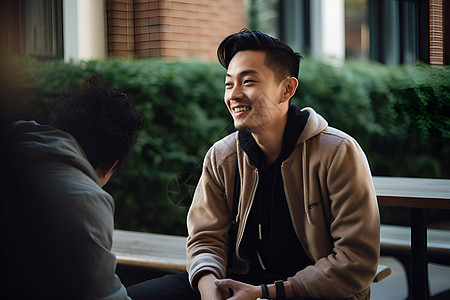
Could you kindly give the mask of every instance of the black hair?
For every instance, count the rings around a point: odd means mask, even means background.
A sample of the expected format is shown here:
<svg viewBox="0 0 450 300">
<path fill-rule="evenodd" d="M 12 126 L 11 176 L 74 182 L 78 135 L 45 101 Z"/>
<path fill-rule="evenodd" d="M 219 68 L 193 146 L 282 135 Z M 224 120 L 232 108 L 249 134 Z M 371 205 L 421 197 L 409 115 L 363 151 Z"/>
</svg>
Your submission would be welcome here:
<svg viewBox="0 0 450 300">
<path fill-rule="evenodd" d="M 257 30 L 251 30 L 244 28 L 238 33 L 233 34 L 225 38 L 220 44 L 217 51 L 218 61 L 227 69 L 230 62 L 237 52 L 247 50 L 264 51 L 266 54 L 265 64 L 272 69 L 278 82 L 280 82 L 288 76 L 298 78 L 300 61 L 302 57 L 299 53 L 295 53 L 290 46 L 278 39 L 267 35 Z"/>
<path fill-rule="evenodd" d="M 115 89 L 105 86 L 103 75 L 95 73 L 84 81 L 80 88 L 63 94 L 59 101 L 55 106 L 50 115 L 50 125 L 71 134 L 81 146 L 93 167 L 106 171 L 113 166 L 118 159 L 118 167 L 128 158 L 132 147 L 136 142 L 139 130 L 143 128 L 143 119 L 135 110 L 133 105 L 126 95 Z"/>
</svg>

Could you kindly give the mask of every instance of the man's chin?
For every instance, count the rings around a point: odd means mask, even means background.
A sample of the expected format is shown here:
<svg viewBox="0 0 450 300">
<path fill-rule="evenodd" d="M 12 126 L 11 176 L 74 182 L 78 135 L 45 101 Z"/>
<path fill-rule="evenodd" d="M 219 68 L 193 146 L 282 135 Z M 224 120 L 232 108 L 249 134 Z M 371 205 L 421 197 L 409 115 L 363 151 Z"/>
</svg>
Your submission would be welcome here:
<svg viewBox="0 0 450 300">
<path fill-rule="evenodd" d="M 236 123 L 235 121 L 234 126 L 235 128 L 240 131 L 245 131 L 249 132 L 253 134 L 261 134 L 265 130 L 263 126 L 262 125 L 258 126 L 259 125 L 251 126 L 247 125 L 249 124 L 241 123 Z"/>
<path fill-rule="evenodd" d="M 250 131 L 250 128 L 245 124 L 240 122 L 236 122 L 235 120 L 234 125 L 234 126 L 237 130 L 242 131 Z"/>
</svg>

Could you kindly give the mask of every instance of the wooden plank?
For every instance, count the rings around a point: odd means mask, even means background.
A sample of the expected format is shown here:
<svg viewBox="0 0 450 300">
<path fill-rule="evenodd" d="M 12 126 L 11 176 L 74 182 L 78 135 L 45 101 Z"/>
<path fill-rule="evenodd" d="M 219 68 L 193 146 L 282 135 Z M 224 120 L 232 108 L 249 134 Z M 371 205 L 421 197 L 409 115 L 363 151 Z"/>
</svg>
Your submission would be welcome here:
<svg viewBox="0 0 450 300">
<path fill-rule="evenodd" d="M 116 254 L 118 263 L 122 264 L 147 267 L 160 269 L 164 269 L 182 271 L 186 269 L 186 237 L 149 233 L 138 232 L 119 230 L 114 230 L 113 243 L 112 251 Z"/>
<path fill-rule="evenodd" d="M 397 207 L 414 208 L 423 208 L 446 209 L 450 209 L 450 201 L 437 199 L 422 199 L 416 198 L 404 197 L 398 198 L 400 197 L 384 196 L 377 196 L 378 201 L 380 205 L 385 206 Z"/>
<path fill-rule="evenodd" d="M 391 274 L 392 272 L 389 266 L 383 265 L 378 265 L 377 269 L 377 273 L 373 281 L 374 282 L 378 282 L 382 280 Z"/>
<path fill-rule="evenodd" d="M 186 268 L 186 254 L 185 250 L 186 238 L 184 237 L 159 234 L 138 232 L 119 230 L 115 230 L 113 237 L 113 245 L 112 250 L 116 255 L 118 264 L 130 265 L 175 271 L 184 271 Z M 387 266 L 379 265 L 377 269 L 377 273 L 373 282 L 378 282 L 391 274 L 391 269 Z"/>
<path fill-rule="evenodd" d="M 384 177 L 374 176 L 373 179 L 378 200 L 380 205 L 387 206 L 425 208 L 450 209 L 450 180 L 448 179 L 411 178 L 389 177 Z"/>
<path fill-rule="evenodd" d="M 407 226 L 402 226 L 388 225 L 382 224 L 380 230 L 381 254 L 384 255 L 400 257 L 407 257 L 411 255 L 411 228 Z M 450 265 L 450 230 L 432 229 L 427 229 L 427 256 L 429 261 L 446 265 Z"/>
<path fill-rule="evenodd" d="M 397 248 L 400 250 L 404 250 L 409 252 L 411 247 L 411 228 L 407 226 L 402 226 L 390 225 L 382 224 L 380 230 L 380 237 L 381 244 L 387 247 Z M 428 252 L 441 252 L 445 253 L 450 257 L 450 230 L 432 229 L 427 229 L 427 234 L 428 238 L 427 240 Z"/>
</svg>

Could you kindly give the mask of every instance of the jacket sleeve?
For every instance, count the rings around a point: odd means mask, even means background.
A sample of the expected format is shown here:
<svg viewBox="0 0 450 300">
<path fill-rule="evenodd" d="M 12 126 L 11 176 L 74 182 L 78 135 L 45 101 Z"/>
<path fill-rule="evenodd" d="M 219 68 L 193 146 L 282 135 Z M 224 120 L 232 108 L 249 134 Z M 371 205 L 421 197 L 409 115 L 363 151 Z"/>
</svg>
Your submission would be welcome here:
<svg viewBox="0 0 450 300">
<path fill-rule="evenodd" d="M 205 273 L 212 273 L 218 278 L 224 278 L 226 274 L 228 241 L 228 231 L 231 224 L 231 217 L 230 210 L 225 197 L 225 181 L 224 171 L 220 162 L 216 156 L 217 152 L 213 146 L 208 152 L 205 157 L 202 174 L 196 189 L 193 200 L 187 218 L 188 235 L 187 242 L 187 257 L 188 261 L 187 268 L 191 285 L 196 291 L 197 283 L 201 275 Z"/>
<path fill-rule="evenodd" d="M 82 194 L 74 200 L 72 210 L 73 235 L 77 237 L 76 254 L 75 259 L 79 260 L 78 266 L 82 269 L 80 274 L 84 274 L 85 278 L 83 280 L 84 289 L 88 295 L 94 299 L 113 300 L 130 300 L 124 287 L 119 278 L 115 273 L 117 263 L 115 254 L 111 251 L 114 226 L 113 220 L 114 206 L 114 201 L 112 197 L 101 189 L 87 194 Z"/>
<path fill-rule="evenodd" d="M 324 210 L 329 210 L 329 234 L 331 238 L 331 250 L 329 254 L 316 260 L 315 265 L 307 267 L 289 279 L 293 284 L 297 296 L 305 296 L 331 299 L 356 297 L 358 293 L 367 293 L 376 272 L 380 248 L 380 238 L 379 233 L 380 221 L 376 195 L 368 163 L 364 153 L 355 140 L 349 137 L 341 142 L 327 163 L 327 171 L 324 181 L 327 194 L 322 196 L 327 198 L 329 205 L 325 205 Z"/>
</svg>

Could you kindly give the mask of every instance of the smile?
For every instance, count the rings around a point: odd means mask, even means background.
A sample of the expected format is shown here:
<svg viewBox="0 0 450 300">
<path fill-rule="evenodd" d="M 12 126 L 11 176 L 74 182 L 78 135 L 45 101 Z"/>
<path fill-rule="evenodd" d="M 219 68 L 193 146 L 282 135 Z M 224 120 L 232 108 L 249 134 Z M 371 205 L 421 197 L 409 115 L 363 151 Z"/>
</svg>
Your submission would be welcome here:
<svg viewBox="0 0 450 300">
<path fill-rule="evenodd" d="M 233 112 L 237 113 L 242 112 L 244 112 L 249 110 L 252 108 L 249 106 L 241 106 L 233 108 Z"/>
</svg>

